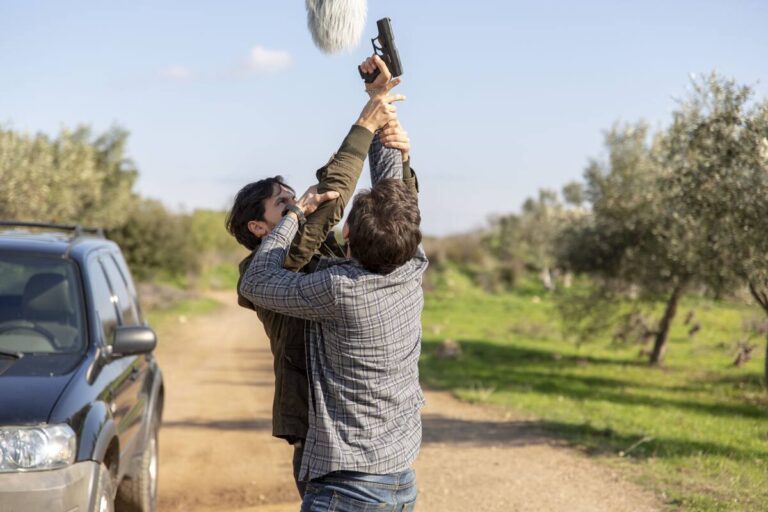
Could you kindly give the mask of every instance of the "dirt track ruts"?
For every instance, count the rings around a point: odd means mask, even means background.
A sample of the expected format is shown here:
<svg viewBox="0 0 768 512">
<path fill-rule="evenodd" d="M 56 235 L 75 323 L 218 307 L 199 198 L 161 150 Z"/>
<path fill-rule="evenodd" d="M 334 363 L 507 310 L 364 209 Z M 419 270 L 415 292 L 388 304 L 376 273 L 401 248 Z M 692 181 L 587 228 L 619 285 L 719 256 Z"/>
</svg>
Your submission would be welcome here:
<svg viewBox="0 0 768 512">
<path fill-rule="evenodd" d="M 291 476 L 291 449 L 286 443 L 271 437 L 272 361 L 268 343 L 256 315 L 236 306 L 232 293 L 219 293 L 214 296 L 224 305 L 215 312 L 161 328 L 158 356 L 166 381 L 166 409 L 160 437 L 160 466 L 159 511 L 206 511 L 267 512 L 299 511 L 299 502 Z M 566 447 L 559 446 L 529 423 L 497 409 L 467 405 L 444 393 L 428 391 L 424 416 L 424 442 L 416 467 L 420 491 L 418 512 L 492 512 L 533 511 L 638 512 L 662 509 L 652 494 L 622 480 L 615 472 Z"/>
</svg>

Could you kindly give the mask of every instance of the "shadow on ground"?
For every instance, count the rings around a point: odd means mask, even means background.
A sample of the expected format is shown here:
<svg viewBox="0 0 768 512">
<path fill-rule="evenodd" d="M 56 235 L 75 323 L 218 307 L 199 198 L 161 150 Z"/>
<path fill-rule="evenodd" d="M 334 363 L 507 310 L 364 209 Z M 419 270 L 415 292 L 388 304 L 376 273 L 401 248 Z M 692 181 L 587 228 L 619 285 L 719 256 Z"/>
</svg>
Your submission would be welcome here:
<svg viewBox="0 0 768 512">
<path fill-rule="evenodd" d="M 162 426 L 163 429 L 183 428 L 208 429 L 231 431 L 236 430 L 250 431 L 255 430 L 265 430 L 269 431 L 273 428 L 271 420 L 251 419 L 221 420 L 214 420 L 210 421 L 202 420 L 186 419 L 188 420 L 163 421 Z"/>
<path fill-rule="evenodd" d="M 557 400 L 565 398 L 573 403 L 593 403 L 608 402 L 627 407 L 627 415 L 643 407 L 642 415 L 678 410 L 699 413 L 704 421 L 709 417 L 740 417 L 759 420 L 768 419 L 768 410 L 758 404 L 737 401 L 735 397 L 725 395 L 717 396 L 695 388 L 694 382 L 689 396 L 669 396 L 680 387 L 653 382 L 638 382 L 622 377 L 621 368 L 636 368 L 639 362 L 618 358 L 580 357 L 546 350 L 495 343 L 484 340 L 469 340 L 462 342 L 463 355 L 460 361 L 438 360 L 433 355 L 438 345 L 437 340 L 425 340 L 421 371 L 422 379 L 432 387 L 448 390 L 474 388 L 549 396 Z M 425 416 L 424 430 L 425 442 L 439 442 L 450 439 L 476 443 L 511 443 L 568 442 L 584 448 L 588 453 L 610 453 L 629 452 L 630 457 L 676 457 L 697 456 L 703 453 L 746 460 L 768 454 L 768 450 L 759 453 L 724 443 L 696 441 L 668 437 L 646 437 L 640 433 L 633 435 L 595 427 L 587 423 L 572 423 L 553 421 L 509 422 L 475 425 L 471 422 Z M 606 376 L 585 375 L 578 370 L 587 365 L 606 366 Z M 754 378 L 733 378 L 733 385 L 753 385 Z M 649 368 L 648 372 L 664 371 Z M 480 433 L 475 436 L 473 427 Z"/>
<path fill-rule="evenodd" d="M 423 419 L 423 443 L 462 443 L 472 446 L 527 446 L 541 444 L 559 445 L 575 444 L 583 448 L 589 455 L 616 454 L 629 451 L 626 455 L 634 458 L 675 456 L 696 456 L 702 453 L 716 454 L 725 457 L 749 457 L 754 455 L 752 451 L 706 442 L 700 442 L 661 437 L 649 438 L 633 435 L 622 435 L 610 429 L 599 429 L 589 425 L 550 421 L 475 421 L 450 418 L 434 414 L 424 414 Z"/>
</svg>

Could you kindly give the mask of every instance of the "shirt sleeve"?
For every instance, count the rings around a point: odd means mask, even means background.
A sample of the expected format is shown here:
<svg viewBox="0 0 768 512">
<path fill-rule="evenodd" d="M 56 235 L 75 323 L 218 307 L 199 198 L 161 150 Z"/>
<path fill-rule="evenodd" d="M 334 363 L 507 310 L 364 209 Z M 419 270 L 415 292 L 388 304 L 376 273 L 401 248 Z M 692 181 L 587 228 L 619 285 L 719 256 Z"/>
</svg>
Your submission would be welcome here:
<svg viewBox="0 0 768 512">
<path fill-rule="evenodd" d="M 368 153 L 371 176 L 371 183 L 374 185 L 383 179 L 393 178 L 402 180 L 412 192 L 418 194 L 418 181 L 415 173 L 410 166 L 410 158 L 407 162 L 402 160 L 402 154 L 398 149 L 388 148 L 381 143 L 379 130 L 374 135 Z"/>
<path fill-rule="evenodd" d="M 374 185 L 384 179 L 403 179 L 403 166 L 402 155 L 399 150 L 385 147 L 380 140 L 380 131 L 377 131 L 374 135 L 373 139 L 368 150 L 369 164 L 371 176 L 371 184 Z"/>
<path fill-rule="evenodd" d="M 297 273 L 282 268 L 285 255 L 297 230 L 298 222 L 293 215 L 286 215 L 263 241 L 255 254 L 240 284 L 240 293 L 255 305 L 283 314 L 304 319 L 320 321 L 336 318 L 339 314 L 334 291 L 334 283 L 330 271 L 307 273 Z"/>
<path fill-rule="evenodd" d="M 362 126 L 353 125 L 339 149 L 327 164 L 318 170 L 316 174 L 318 181 L 318 192 L 322 193 L 333 190 L 340 194 L 339 198 L 321 204 L 315 212 L 308 216 L 305 224 L 298 232 L 285 258 L 284 267 L 289 270 L 297 271 L 304 267 L 318 250 L 334 226 L 339 223 L 343 215 L 344 209 L 351 199 L 361 174 L 367 150 L 371 143 L 373 134 Z"/>
</svg>

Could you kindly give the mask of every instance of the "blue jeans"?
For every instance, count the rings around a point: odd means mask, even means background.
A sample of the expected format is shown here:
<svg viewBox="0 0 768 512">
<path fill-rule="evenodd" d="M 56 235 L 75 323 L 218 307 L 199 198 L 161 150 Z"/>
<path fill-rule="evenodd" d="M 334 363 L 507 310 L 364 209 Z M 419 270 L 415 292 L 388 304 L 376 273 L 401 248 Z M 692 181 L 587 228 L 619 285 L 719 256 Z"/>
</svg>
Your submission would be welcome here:
<svg viewBox="0 0 768 512">
<path fill-rule="evenodd" d="M 348 471 L 337 471 L 311 481 L 307 485 L 300 512 L 410 512 L 414 510 L 417 494 L 417 490 L 414 471 L 409 469 L 400 473 L 385 475 L 378 475 Z"/>
</svg>

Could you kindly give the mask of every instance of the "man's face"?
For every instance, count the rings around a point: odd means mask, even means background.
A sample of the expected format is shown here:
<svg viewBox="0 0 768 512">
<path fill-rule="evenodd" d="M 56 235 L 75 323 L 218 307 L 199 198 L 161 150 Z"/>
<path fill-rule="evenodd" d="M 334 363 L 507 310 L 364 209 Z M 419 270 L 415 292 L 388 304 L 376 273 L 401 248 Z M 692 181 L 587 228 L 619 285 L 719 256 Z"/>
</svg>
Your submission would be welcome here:
<svg viewBox="0 0 768 512">
<path fill-rule="evenodd" d="M 262 238 L 268 235 L 280 221 L 287 205 L 296 204 L 296 198 L 294 192 L 287 187 L 276 184 L 272 196 L 264 201 L 264 221 L 258 220 L 253 220 L 248 223 L 248 229 L 258 237 Z"/>
</svg>

